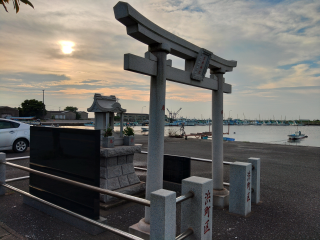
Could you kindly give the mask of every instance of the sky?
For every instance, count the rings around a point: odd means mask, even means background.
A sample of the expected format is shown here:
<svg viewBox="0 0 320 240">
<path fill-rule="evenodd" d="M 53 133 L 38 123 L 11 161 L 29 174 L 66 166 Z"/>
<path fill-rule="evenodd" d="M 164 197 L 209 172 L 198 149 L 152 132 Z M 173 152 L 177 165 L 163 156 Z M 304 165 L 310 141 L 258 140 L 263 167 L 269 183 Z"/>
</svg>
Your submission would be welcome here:
<svg viewBox="0 0 320 240">
<path fill-rule="evenodd" d="M 320 119 L 320 1 L 242 0 L 134 0 L 128 2 L 135 9 L 157 25 L 178 36 L 227 60 L 237 60 L 237 67 L 224 75 L 226 83 L 232 84 L 232 94 L 224 94 L 224 118 L 257 119 Z M 81 111 L 85 111 L 92 105 L 94 93 L 105 95 L 116 95 L 123 108 L 132 113 L 149 113 L 150 77 L 123 70 L 123 54 L 130 53 L 143 57 L 148 46 L 127 35 L 125 26 L 114 18 L 113 7 L 119 1 L 107 0 L 47 1 L 31 0 L 34 8 L 21 3 L 20 12 L 16 14 L 11 3 L 7 6 L 9 14 L 0 6 L 0 106 L 18 107 L 25 99 L 36 99 L 42 102 L 44 89 L 46 110 L 62 110 L 67 106 L 75 106 Z M 177 111 L 180 107 L 179 117 L 211 119 L 212 91 L 166 81 L 166 107 L 171 111 Z M 173 61 L 172 67 L 184 69 L 184 60 L 169 54 L 167 58 Z M 91 112 L 88 117 L 94 117 Z"/>
</svg>

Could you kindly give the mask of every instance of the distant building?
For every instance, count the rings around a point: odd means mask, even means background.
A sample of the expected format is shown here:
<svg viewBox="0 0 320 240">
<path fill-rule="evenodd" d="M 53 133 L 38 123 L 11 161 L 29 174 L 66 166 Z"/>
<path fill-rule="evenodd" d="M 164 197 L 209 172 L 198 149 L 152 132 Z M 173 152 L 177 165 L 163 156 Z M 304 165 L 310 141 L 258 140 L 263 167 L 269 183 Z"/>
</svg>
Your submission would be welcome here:
<svg viewBox="0 0 320 240">
<path fill-rule="evenodd" d="M 70 120 L 76 120 L 76 114 L 74 112 L 68 111 L 47 111 L 47 114 L 45 118 L 49 119 L 53 119 Z M 83 111 L 79 111 L 80 117 L 81 120 L 87 120 L 88 118 L 88 113 Z"/>
<path fill-rule="evenodd" d="M 12 117 L 19 117 L 19 110 L 15 108 L 13 108 L 6 106 L 0 106 L 0 116 L 1 118 Z"/>
<path fill-rule="evenodd" d="M 149 120 L 149 114 L 137 113 L 123 113 L 123 116 L 124 122 L 142 122 L 148 120 Z"/>
<path fill-rule="evenodd" d="M 83 111 L 78 111 L 78 112 L 80 115 L 80 119 L 83 120 L 87 120 L 88 118 L 88 113 Z"/>
<path fill-rule="evenodd" d="M 44 117 L 48 119 L 71 120 L 75 120 L 76 118 L 76 114 L 74 112 L 66 111 L 47 111 L 47 115 Z"/>
</svg>

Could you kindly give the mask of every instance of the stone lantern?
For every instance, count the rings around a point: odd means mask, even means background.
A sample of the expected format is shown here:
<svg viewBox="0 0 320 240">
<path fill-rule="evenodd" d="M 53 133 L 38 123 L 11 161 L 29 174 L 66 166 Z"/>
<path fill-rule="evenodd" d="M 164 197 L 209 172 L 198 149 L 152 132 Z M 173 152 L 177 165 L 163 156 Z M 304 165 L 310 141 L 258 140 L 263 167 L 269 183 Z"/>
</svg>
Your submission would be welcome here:
<svg viewBox="0 0 320 240">
<path fill-rule="evenodd" d="M 116 101 L 116 96 L 112 95 L 108 96 L 102 96 L 101 94 L 95 93 L 93 103 L 91 107 L 86 110 L 89 112 L 94 112 L 95 118 L 95 130 L 101 130 L 101 140 L 103 136 L 103 130 L 107 129 L 110 126 L 113 130 L 114 128 L 114 114 L 116 113 L 120 113 L 120 134 L 114 134 L 115 136 L 115 145 L 123 145 L 123 113 L 126 112 L 126 109 L 121 108 L 121 104 Z"/>
<path fill-rule="evenodd" d="M 145 191 L 145 183 L 140 181 L 140 180 L 136 174 L 133 163 L 134 153 L 140 153 L 141 151 L 142 144 L 135 144 L 132 146 L 123 146 L 123 113 L 127 111 L 121 108 L 120 103 L 116 102 L 116 98 L 114 95 L 108 96 L 104 96 L 96 93 L 94 96 L 94 101 L 91 107 L 86 110 L 89 112 L 94 112 L 95 116 L 95 130 L 101 130 L 101 140 L 103 137 L 103 130 L 109 127 L 114 128 L 114 113 L 120 113 L 120 134 L 114 133 L 114 148 L 105 148 L 100 145 L 100 188 L 107 189 L 118 192 L 133 195 Z M 116 200 L 117 198 L 108 195 L 100 194 L 100 201 L 101 201 L 107 204 Z"/>
</svg>

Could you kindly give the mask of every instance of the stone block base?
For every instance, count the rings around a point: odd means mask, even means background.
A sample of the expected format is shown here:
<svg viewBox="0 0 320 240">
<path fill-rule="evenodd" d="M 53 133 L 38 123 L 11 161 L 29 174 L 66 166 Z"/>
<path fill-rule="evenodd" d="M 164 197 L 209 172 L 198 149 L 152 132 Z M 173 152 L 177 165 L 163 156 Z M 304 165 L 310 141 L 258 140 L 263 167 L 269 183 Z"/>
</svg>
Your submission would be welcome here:
<svg viewBox="0 0 320 240">
<path fill-rule="evenodd" d="M 97 235 L 107 230 L 105 229 L 97 226 L 93 224 L 86 221 L 80 219 L 50 206 L 45 204 L 26 196 L 23 196 L 23 203 L 24 203 L 38 210 L 56 218 L 81 230 L 82 230 L 92 235 Z M 104 223 L 106 223 L 106 219 L 101 217 L 100 218 L 97 222 Z"/>
<path fill-rule="evenodd" d="M 224 208 L 228 206 L 229 206 L 229 191 L 227 189 L 219 190 L 215 190 L 214 188 L 213 193 L 213 198 L 212 196 L 213 206 L 215 206 L 220 208 Z"/>
</svg>

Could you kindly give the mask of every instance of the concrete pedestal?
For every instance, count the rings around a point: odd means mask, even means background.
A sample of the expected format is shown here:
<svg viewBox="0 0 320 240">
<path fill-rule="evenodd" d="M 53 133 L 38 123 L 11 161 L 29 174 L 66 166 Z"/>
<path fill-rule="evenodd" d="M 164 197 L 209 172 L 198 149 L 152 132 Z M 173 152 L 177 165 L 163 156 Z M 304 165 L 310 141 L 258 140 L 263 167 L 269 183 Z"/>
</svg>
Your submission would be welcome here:
<svg viewBox="0 0 320 240">
<path fill-rule="evenodd" d="M 145 190 L 145 184 L 140 182 L 140 180 L 136 174 L 134 169 L 133 162 L 134 153 L 141 152 L 141 144 L 137 144 L 133 146 L 116 146 L 113 148 L 100 148 L 100 187 L 106 189 L 113 190 L 129 194 L 136 194 Z M 100 201 L 105 203 L 116 200 L 114 197 L 106 195 L 100 194 Z"/>
<path fill-rule="evenodd" d="M 229 191 L 225 188 L 221 190 L 213 190 L 212 198 L 213 204 L 212 202 L 213 206 L 215 206 L 220 208 L 224 208 L 228 206 L 229 206 Z"/>
<path fill-rule="evenodd" d="M 129 233 L 141 238 L 145 240 L 149 240 L 150 238 L 150 224 L 146 223 L 143 218 L 137 223 L 129 227 Z"/>
</svg>

